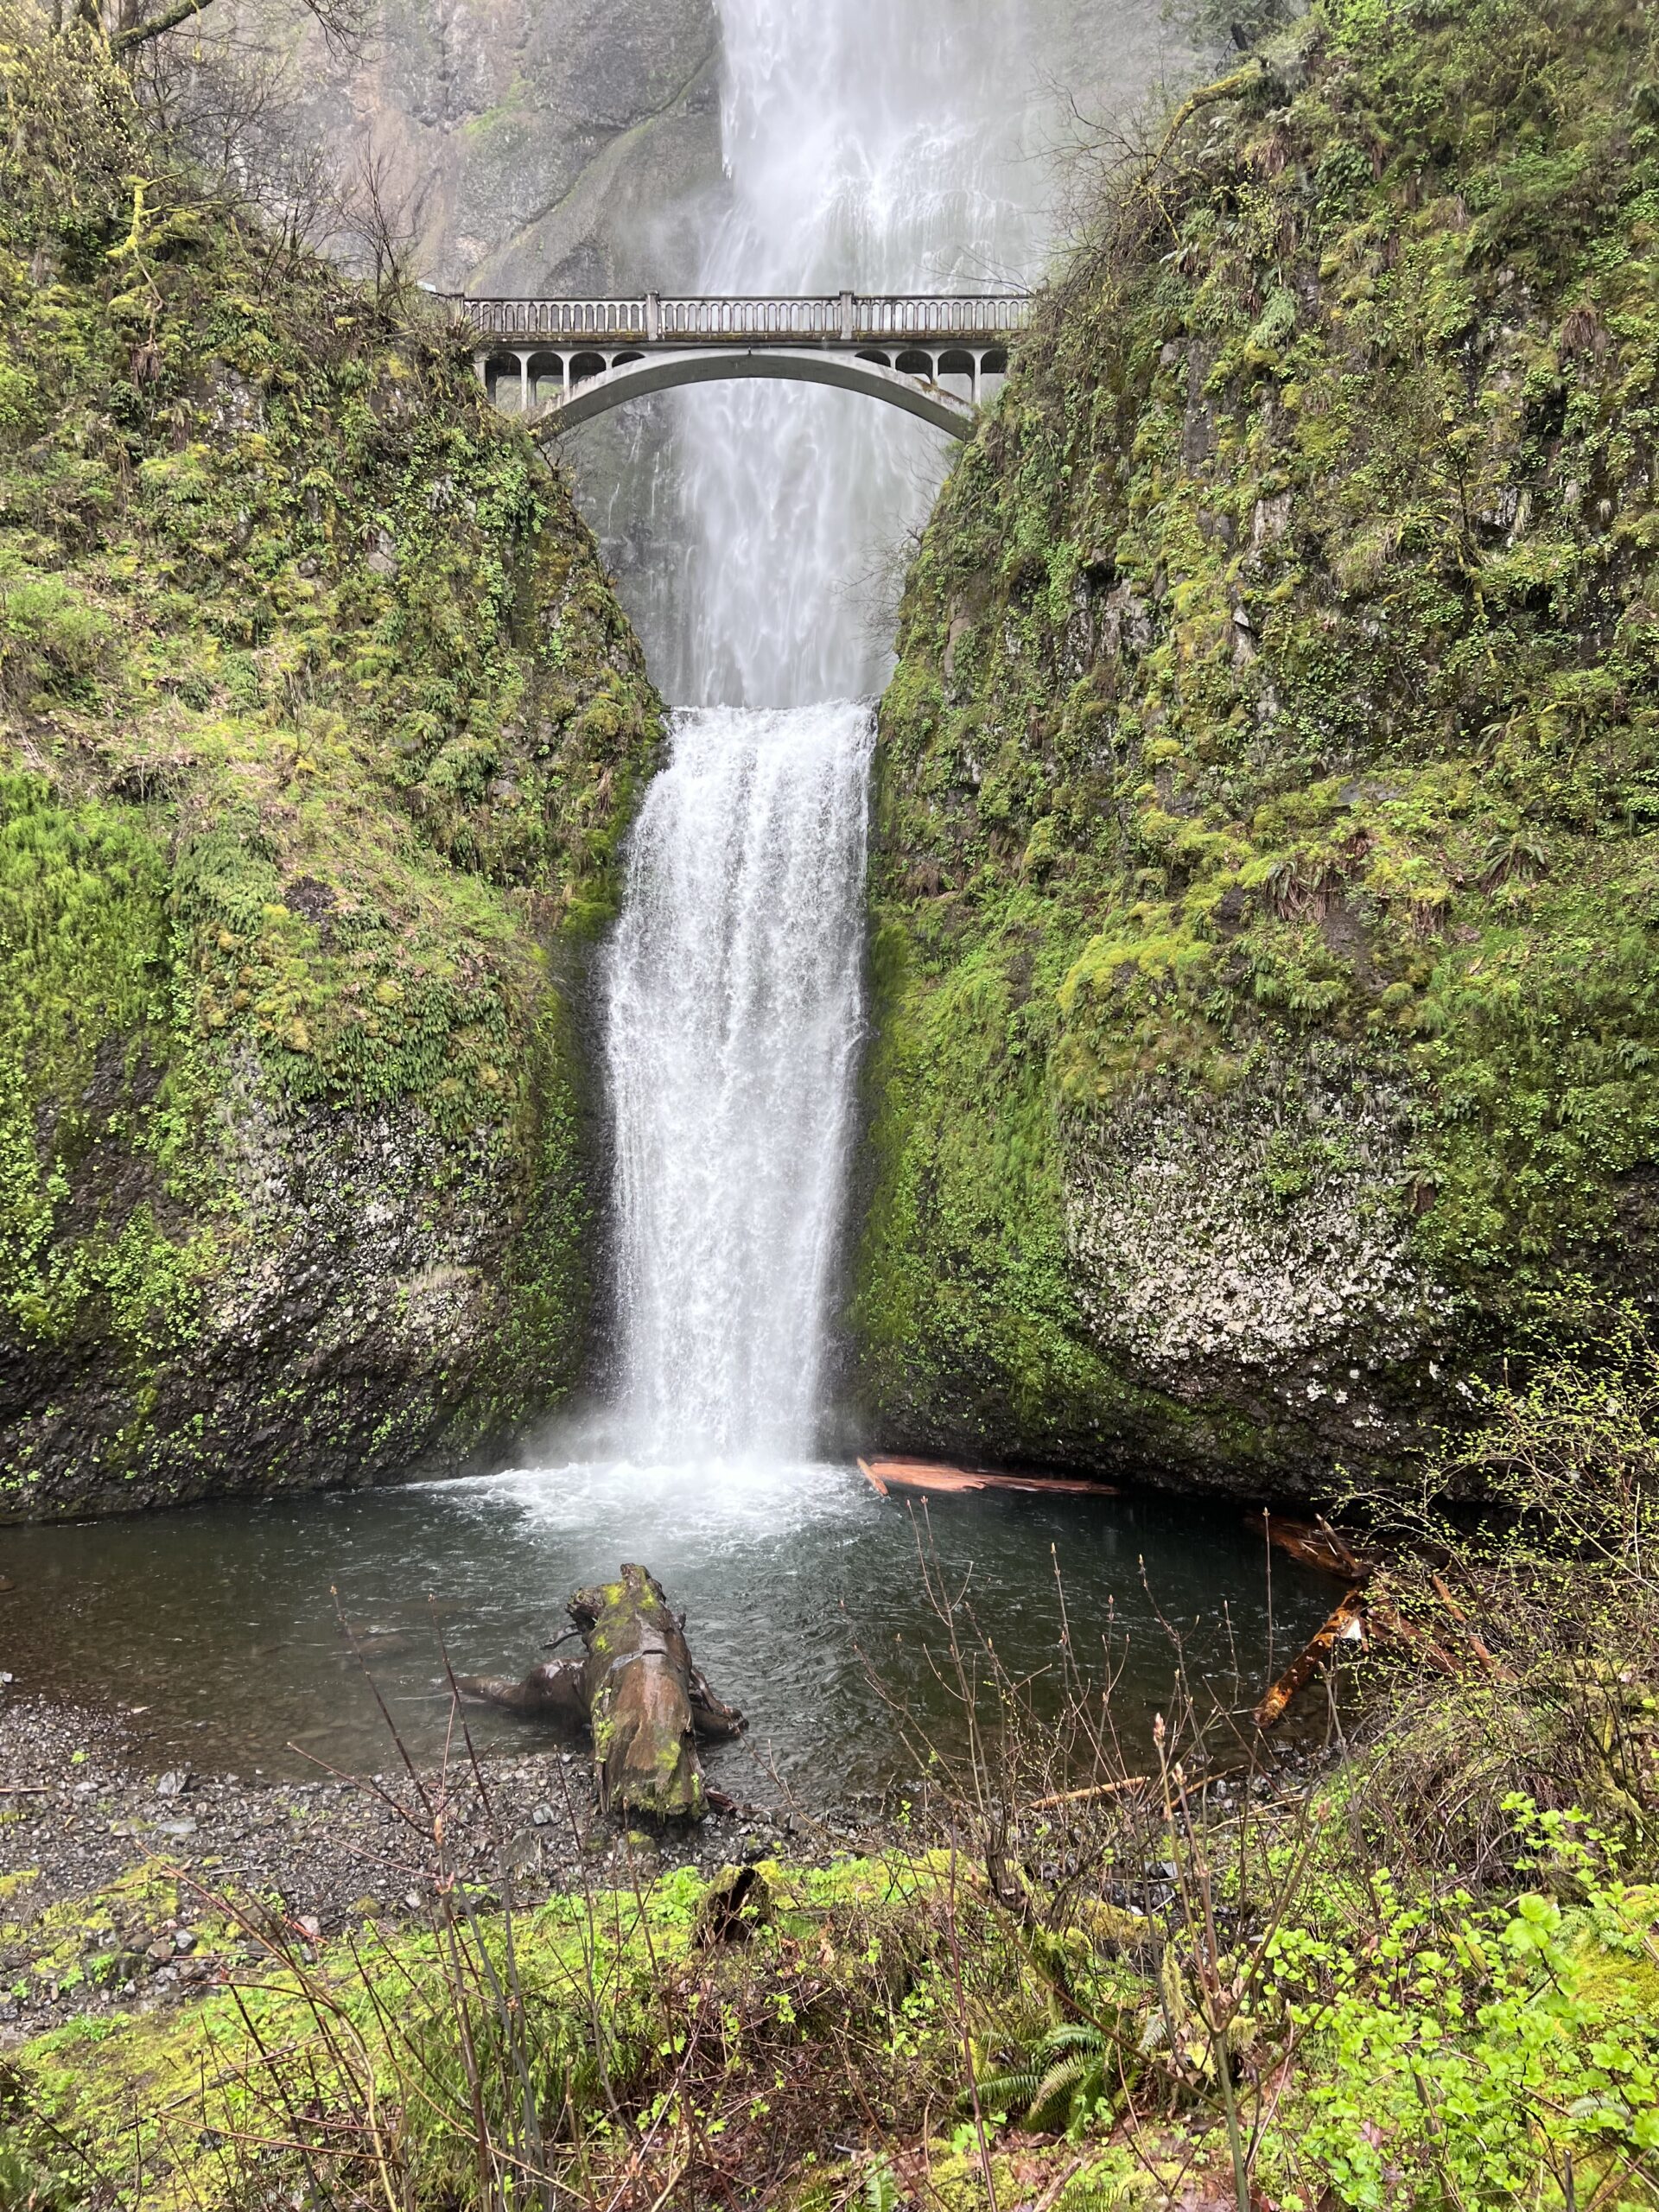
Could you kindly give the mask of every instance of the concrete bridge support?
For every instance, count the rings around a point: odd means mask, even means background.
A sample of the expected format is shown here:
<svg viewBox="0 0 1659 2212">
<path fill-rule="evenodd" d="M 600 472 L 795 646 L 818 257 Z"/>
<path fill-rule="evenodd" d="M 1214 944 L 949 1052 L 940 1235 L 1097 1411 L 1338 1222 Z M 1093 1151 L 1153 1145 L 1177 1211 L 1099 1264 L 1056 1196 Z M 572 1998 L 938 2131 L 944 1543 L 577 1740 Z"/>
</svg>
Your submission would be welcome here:
<svg viewBox="0 0 1659 2212">
<path fill-rule="evenodd" d="M 999 346 L 888 349 L 825 347 L 706 346 L 693 348 L 615 346 L 570 349 L 502 347 L 475 354 L 475 367 L 494 404 L 508 411 L 541 417 L 550 428 L 570 427 L 648 392 L 705 382 L 750 378 L 816 383 L 861 392 L 910 411 L 959 436 L 971 435 L 972 414 L 1007 372 L 1007 349 Z"/>
</svg>

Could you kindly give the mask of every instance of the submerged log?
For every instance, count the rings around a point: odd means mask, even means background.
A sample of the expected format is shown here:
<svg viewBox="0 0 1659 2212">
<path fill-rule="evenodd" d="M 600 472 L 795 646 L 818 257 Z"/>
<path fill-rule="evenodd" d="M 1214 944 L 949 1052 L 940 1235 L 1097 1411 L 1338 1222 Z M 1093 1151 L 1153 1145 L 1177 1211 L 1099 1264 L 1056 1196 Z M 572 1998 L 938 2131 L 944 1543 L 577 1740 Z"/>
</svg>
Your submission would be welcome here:
<svg viewBox="0 0 1659 2212">
<path fill-rule="evenodd" d="M 734 1737 L 744 1726 L 741 1714 L 719 1700 L 691 1659 L 681 1617 L 674 1613 L 661 1586 L 644 1567 L 626 1563 L 619 1581 L 576 1592 L 567 1608 L 585 1649 L 583 1659 L 544 1662 L 519 1681 L 465 1676 L 459 1684 L 463 1694 L 524 1713 L 565 1720 L 590 1728 L 601 1808 L 664 1818 L 702 1818 L 708 1797 L 695 1739 Z"/>
</svg>

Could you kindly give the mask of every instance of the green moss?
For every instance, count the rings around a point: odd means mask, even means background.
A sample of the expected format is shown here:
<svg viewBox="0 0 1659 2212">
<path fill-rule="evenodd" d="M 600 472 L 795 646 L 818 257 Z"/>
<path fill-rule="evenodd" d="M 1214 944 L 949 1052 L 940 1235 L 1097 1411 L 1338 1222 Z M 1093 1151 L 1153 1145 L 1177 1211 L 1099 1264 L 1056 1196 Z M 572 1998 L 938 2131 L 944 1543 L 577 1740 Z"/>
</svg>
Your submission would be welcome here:
<svg viewBox="0 0 1659 2212">
<path fill-rule="evenodd" d="M 874 905 L 880 944 L 880 1170 L 855 1299 L 871 1402 L 899 1422 L 941 1418 L 934 1378 L 905 1364 L 912 1328 L 1021 1414 L 1003 1440 L 1131 1429 L 1154 1418 L 1080 1339 L 1063 1232 L 1064 1132 L 1103 1126 L 1127 1100 L 1289 1086 L 1333 1049 L 1410 1111 L 1390 1202 L 1414 1260 L 1465 1313 L 1497 1317 L 1584 1264 L 1646 1277 L 1647 1247 L 1631 1244 L 1626 1194 L 1659 1154 L 1654 1090 L 1658 763 L 1653 258 L 1659 179 L 1652 23 L 1625 0 L 1540 10 L 1516 0 L 1402 0 L 1396 6 L 1319 8 L 1268 72 L 1189 126 L 1147 188 L 1126 180 L 1042 308 L 1005 397 L 953 474 L 907 585 L 899 669 L 882 709 Z M 1293 1197 L 1281 1162 L 1268 1170 L 1266 1198 Z"/>
<path fill-rule="evenodd" d="M 82 1434 L 63 1492 L 189 1449 L 176 1400 L 191 1332 L 255 1260 L 231 1137 L 253 1114 L 277 1150 L 378 1116 L 424 1164 L 432 1215 L 494 1206 L 504 1222 L 485 1341 L 456 1345 L 457 1375 L 423 1377 L 403 1414 L 389 1402 L 381 1449 L 459 1448 L 570 1387 L 587 1329 L 588 1143 L 569 1003 L 594 931 L 615 905 L 620 836 L 660 737 L 660 709 L 563 480 L 484 399 L 464 346 L 416 296 L 373 298 L 209 202 L 148 133 L 122 73 L 80 32 L 42 41 L 29 20 L 7 18 L 0 53 L 10 132 L 0 162 L 0 1310 L 22 1347 L 53 1342 L 82 1364 L 111 1351 L 125 1403 L 116 1429 Z M 52 1425 L 43 1407 L 9 1438 L 5 1481 L 51 1490 Z M 325 1391 L 313 1403 L 312 1479 L 332 1448 Z M 253 1387 L 275 1414 L 286 1387 L 276 1367 Z"/>
</svg>

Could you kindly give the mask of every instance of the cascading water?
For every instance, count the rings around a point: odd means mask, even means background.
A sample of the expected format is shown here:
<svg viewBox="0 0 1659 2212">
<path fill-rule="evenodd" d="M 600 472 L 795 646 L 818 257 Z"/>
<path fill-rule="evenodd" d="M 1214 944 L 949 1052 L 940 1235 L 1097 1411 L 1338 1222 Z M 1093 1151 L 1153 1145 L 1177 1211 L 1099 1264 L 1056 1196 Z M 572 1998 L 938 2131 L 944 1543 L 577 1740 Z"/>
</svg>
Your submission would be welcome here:
<svg viewBox="0 0 1659 2212">
<path fill-rule="evenodd" d="M 829 704 L 791 711 L 694 711 L 678 722 L 671 763 L 652 784 L 632 840 L 627 904 L 609 957 L 608 1072 L 615 1119 L 625 1398 L 650 1438 L 696 1452 L 765 1447 L 797 1454 L 811 1445 L 860 1029 L 861 912 L 870 715 L 858 705 Z"/>
<path fill-rule="evenodd" d="M 947 440 L 863 399 L 807 388 L 731 385 L 696 394 L 681 416 L 681 487 L 692 553 L 667 683 L 681 701 L 670 765 L 652 786 L 631 842 L 625 907 L 607 967 L 607 1063 L 613 1119 L 623 1402 L 635 1439 L 658 1456 L 811 1449 L 851 1130 L 861 1017 L 861 908 L 871 712 L 848 697 L 875 689 L 882 669 L 844 594 L 847 582 L 912 521 L 944 470 Z M 1018 0 L 942 28 L 933 0 L 718 0 L 728 68 L 723 124 L 730 196 L 701 272 L 703 290 L 753 292 L 985 284 L 996 254 L 1023 260 L 1024 222 L 1006 188 L 1019 133 L 1007 122 L 1021 27 Z"/>
<path fill-rule="evenodd" d="M 1030 275 L 1039 173 L 1028 153 L 1035 128 L 1019 96 L 1029 79 L 1024 0 L 944 10 L 934 0 L 718 0 L 727 69 L 721 125 L 730 193 L 703 263 L 700 288 L 712 294 L 1001 289 Z M 926 511 L 950 457 L 949 439 L 869 400 L 810 388 L 740 383 L 709 387 L 683 405 L 679 445 L 691 556 L 664 675 L 672 696 L 687 703 L 789 705 L 873 694 L 882 683 L 888 652 L 849 601 L 849 589 Z"/>
</svg>

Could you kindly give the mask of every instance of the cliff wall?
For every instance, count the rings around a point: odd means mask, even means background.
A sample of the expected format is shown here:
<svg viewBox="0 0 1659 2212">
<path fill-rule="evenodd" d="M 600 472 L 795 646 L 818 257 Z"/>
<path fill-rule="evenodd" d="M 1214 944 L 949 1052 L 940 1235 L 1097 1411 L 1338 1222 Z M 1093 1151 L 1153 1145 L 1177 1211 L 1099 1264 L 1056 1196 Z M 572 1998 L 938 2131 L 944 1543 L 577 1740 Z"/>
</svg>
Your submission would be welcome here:
<svg viewBox="0 0 1659 2212">
<path fill-rule="evenodd" d="M 616 843 L 661 736 L 658 703 L 565 485 L 486 403 L 447 333 L 405 296 L 372 296 L 209 204 L 148 137 L 120 74 L 75 35 L 48 41 L 13 16 L 0 42 L 6 107 L 0 154 L 0 1516 L 72 1512 L 450 1466 L 569 1389 L 587 1348 L 594 1186 L 578 1031 L 588 945 L 613 901 Z"/>
<path fill-rule="evenodd" d="M 1580 1292 L 1651 1294 L 1659 1043 L 1659 518 L 1655 477 L 1659 83 L 1651 12 L 1626 0 L 1325 0 L 1294 33 L 1185 105 L 1128 169 L 1049 299 L 1001 404 L 957 467 L 909 580 L 898 671 L 882 707 L 873 906 L 880 1034 L 872 1071 L 873 1190 L 853 1300 L 860 1391 L 869 1423 L 893 1442 L 1126 1465 L 1236 1487 L 1327 1488 L 1340 1471 L 1395 1466 L 1459 1414 L 1461 1378 L 1522 1347 Z"/>
</svg>

